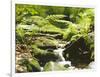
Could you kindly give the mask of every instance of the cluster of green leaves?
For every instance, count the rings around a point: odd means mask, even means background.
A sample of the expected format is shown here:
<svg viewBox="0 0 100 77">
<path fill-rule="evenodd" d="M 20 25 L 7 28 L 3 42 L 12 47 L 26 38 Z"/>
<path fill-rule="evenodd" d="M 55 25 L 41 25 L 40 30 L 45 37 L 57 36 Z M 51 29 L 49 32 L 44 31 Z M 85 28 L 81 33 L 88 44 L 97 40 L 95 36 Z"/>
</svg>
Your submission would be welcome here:
<svg viewBox="0 0 100 77">
<path fill-rule="evenodd" d="M 85 34 L 89 33 L 91 25 L 93 28 L 94 24 L 94 10 L 89 8 L 83 8 L 63 7 L 44 6 L 34 5 L 28 5 L 16 4 L 16 24 L 27 25 L 32 25 L 33 23 L 34 27 L 32 31 L 45 32 L 57 32 L 63 34 L 63 38 L 68 40 L 74 35 L 78 33 L 82 34 L 86 33 Z M 23 35 L 23 31 L 21 30 L 20 31 L 22 32 L 18 32 Z"/>
</svg>

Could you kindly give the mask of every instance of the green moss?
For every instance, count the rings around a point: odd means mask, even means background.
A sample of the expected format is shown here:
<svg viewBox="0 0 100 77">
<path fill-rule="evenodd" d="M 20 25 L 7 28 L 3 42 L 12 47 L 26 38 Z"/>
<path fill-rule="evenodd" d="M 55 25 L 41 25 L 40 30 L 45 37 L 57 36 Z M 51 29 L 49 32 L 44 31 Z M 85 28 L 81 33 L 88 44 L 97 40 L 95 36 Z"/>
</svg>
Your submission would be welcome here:
<svg viewBox="0 0 100 77">
<path fill-rule="evenodd" d="M 31 59 L 33 60 L 29 61 L 31 68 L 32 66 L 32 71 L 37 72 L 41 71 L 40 65 L 37 60 Z"/>
<path fill-rule="evenodd" d="M 55 47 L 59 44 L 58 43 L 55 39 L 49 39 L 45 37 L 39 37 L 32 43 L 35 45 L 39 47 L 45 47 L 43 48 L 48 47 Z"/>
<path fill-rule="evenodd" d="M 35 46 L 33 46 L 32 54 L 33 56 L 34 57 L 38 60 L 41 66 L 44 66 L 47 62 L 52 61 L 57 61 L 59 58 L 59 56 L 53 52 L 50 52 L 46 50 L 41 49 Z"/>
<path fill-rule="evenodd" d="M 23 59 L 19 62 L 22 62 L 18 65 L 23 66 L 27 68 L 27 72 L 35 72 L 39 71 L 37 72 L 41 71 L 40 66 L 37 60 L 33 59 Z"/>
<path fill-rule="evenodd" d="M 44 71 L 63 71 L 68 69 L 66 68 L 62 65 L 58 64 L 58 63 L 50 61 L 51 62 L 46 63 L 46 65 L 44 67 Z"/>
</svg>

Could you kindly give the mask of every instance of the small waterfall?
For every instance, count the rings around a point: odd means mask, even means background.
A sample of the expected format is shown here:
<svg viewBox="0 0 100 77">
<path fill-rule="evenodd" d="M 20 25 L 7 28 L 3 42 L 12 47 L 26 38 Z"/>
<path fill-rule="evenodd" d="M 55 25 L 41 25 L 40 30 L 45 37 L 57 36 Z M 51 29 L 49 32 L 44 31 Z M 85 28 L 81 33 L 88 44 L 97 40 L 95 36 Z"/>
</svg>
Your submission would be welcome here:
<svg viewBox="0 0 100 77">
<path fill-rule="evenodd" d="M 53 51 L 55 52 L 55 53 L 59 55 L 60 59 L 61 60 L 57 62 L 62 65 L 66 65 L 66 64 L 70 66 L 71 66 L 71 61 L 66 61 L 64 57 L 63 56 L 63 51 L 65 50 L 64 46 L 66 45 L 64 44 L 59 44 L 59 48 Z"/>
<path fill-rule="evenodd" d="M 63 50 L 65 49 L 59 48 L 58 49 L 53 51 L 57 54 L 58 54 L 61 60 L 61 61 L 65 61 L 65 59 L 62 54 L 63 54 Z"/>
<path fill-rule="evenodd" d="M 59 44 L 59 47 L 55 50 L 54 51 L 55 54 L 59 55 L 60 60 L 56 63 L 58 63 L 62 65 L 69 64 L 67 65 L 71 65 L 71 62 L 69 61 L 65 61 L 65 58 L 63 56 L 63 51 L 65 50 L 64 46 L 66 45 L 64 44 Z M 45 70 L 43 69 L 45 68 L 41 67 L 41 71 Z M 52 66 L 54 66 L 54 65 L 51 61 Z M 50 68 L 53 70 L 54 68 L 55 67 Z"/>
<path fill-rule="evenodd" d="M 41 68 L 41 72 L 42 72 L 44 68 L 42 66 Z"/>
</svg>

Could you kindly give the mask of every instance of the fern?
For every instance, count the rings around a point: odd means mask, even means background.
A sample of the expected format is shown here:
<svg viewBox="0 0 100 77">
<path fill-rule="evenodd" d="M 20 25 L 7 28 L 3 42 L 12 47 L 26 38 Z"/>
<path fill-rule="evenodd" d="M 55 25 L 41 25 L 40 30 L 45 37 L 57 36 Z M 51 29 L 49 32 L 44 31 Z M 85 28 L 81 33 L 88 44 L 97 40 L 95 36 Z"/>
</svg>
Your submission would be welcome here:
<svg viewBox="0 0 100 77">
<path fill-rule="evenodd" d="M 63 19 L 63 18 L 68 16 L 65 15 L 50 15 L 46 17 L 47 20 L 51 20 L 55 21 L 56 20 Z"/>
</svg>

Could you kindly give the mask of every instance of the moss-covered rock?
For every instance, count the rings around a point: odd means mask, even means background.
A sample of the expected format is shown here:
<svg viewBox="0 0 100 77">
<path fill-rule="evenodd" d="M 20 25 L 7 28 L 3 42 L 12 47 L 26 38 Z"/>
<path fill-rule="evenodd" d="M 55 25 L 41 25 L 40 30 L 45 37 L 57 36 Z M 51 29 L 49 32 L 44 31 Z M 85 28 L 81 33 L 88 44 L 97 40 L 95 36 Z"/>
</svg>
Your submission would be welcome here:
<svg viewBox="0 0 100 77">
<path fill-rule="evenodd" d="M 59 55 L 54 53 L 54 52 L 47 51 L 39 48 L 35 46 L 33 46 L 33 49 L 31 53 L 33 56 L 34 58 L 35 56 L 36 60 L 37 58 L 41 66 L 43 66 L 47 63 L 45 62 L 53 61 L 57 61 L 59 59 Z"/>
<path fill-rule="evenodd" d="M 31 65 L 32 69 L 32 72 L 37 72 L 41 71 L 41 69 L 40 65 L 38 61 L 34 59 L 30 60 L 29 61 L 29 66 L 30 64 L 29 68 Z M 29 70 L 31 71 L 30 68 Z"/>
<path fill-rule="evenodd" d="M 37 60 L 35 59 L 23 59 L 19 60 L 20 62 L 16 67 L 16 72 L 21 72 L 19 73 L 24 72 L 37 72 L 41 71 L 40 65 L 39 64 Z"/>
<path fill-rule="evenodd" d="M 44 67 L 44 71 L 63 71 L 68 69 L 64 67 L 64 65 L 59 64 L 55 62 L 49 61 L 51 62 L 46 63 L 46 65 Z"/>
<path fill-rule="evenodd" d="M 56 49 L 56 48 L 58 44 L 58 43 L 55 39 L 51 39 L 46 37 L 37 37 L 36 40 L 33 41 L 33 44 L 37 46 L 42 49 L 46 49 L 51 48 L 52 49 Z"/>
</svg>

